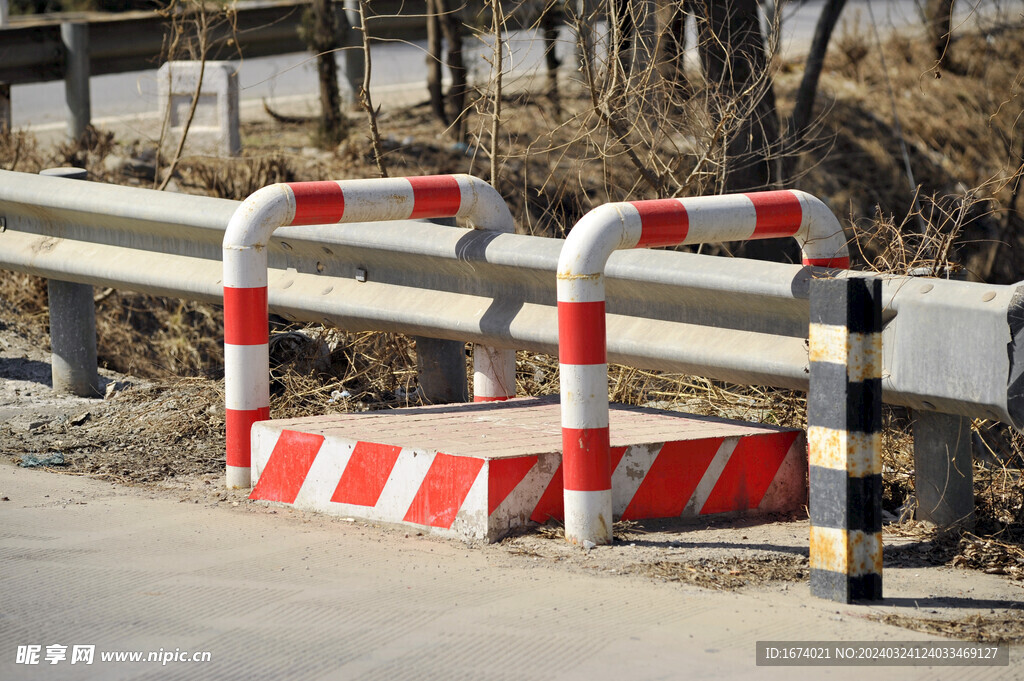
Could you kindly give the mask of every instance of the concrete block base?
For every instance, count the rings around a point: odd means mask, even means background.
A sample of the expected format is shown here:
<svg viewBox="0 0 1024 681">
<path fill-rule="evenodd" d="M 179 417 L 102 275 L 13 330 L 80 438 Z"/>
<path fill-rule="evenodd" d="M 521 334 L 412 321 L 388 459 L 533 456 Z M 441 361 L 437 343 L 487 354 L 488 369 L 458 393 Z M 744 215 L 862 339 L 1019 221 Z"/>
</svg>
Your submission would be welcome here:
<svg viewBox="0 0 1024 681">
<path fill-rule="evenodd" d="M 495 541 L 517 527 L 562 518 L 561 432 L 557 398 L 526 398 L 497 403 L 448 405 L 259 422 L 252 429 L 252 499 L 365 520 L 407 525 L 439 535 Z M 658 410 L 612 405 L 610 414 L 613 508 L 616 519 L 689 518 L 722 514 L 753 515 L 796 510 L 807 504 L 807 460 L 805 439 L 801 431 Z"/>
<path fill-rule="evenodd" d="M 158 71 L 159 111 L 167 117 L 169 135 L 165 141 L 167 148 L 164 153 L 172 153 L 181 139 L 198 85 L 199 92 L 194 115 L 189 126 L 185 149 L 188 153 L 218 156 L 238 156 L 241 149 L 239 126 L 238 82 L 237 64 L 226 61 L 209 61 L 203 64 L 197 61 L 171 61 L 163 64 Z"/>
</svg>

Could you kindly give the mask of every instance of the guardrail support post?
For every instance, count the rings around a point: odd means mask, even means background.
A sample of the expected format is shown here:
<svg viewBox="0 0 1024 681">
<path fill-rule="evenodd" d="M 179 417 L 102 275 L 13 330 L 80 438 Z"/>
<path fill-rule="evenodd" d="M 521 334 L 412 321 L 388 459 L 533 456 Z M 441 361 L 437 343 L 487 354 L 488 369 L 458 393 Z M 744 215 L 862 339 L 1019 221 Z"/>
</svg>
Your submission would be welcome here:
<svg viewBox="0 0 1024 681">
<path fill-rule="evenodd" d="M 97 365 L 95 306 L 92 285 L 49 279 L 48 284 L 48 296 L 51 350 L 51 366 L 52 386 L 55 392 L 72 394 L 82 397 L 97 397 L 101 394 Z M 86 180 L 86 170 L 76 168 L 55 168 L 42 171 L 41 175 L 53 176 L 79 180 Z"/>
<path fill-rule="evenodd" d="M 89 42 L 89 27 L 87 23 L 73 23 L 67 22 L 61 24 L 61 37 L 66 50 L 65 91 L 67 114 L 67 133 L 72 141 L 80 139 L 91 121 Z"/>
<path fill-rule="evenodd" d="M 51 367 L 52 385 L 55 392 L 72 394 L 82 397 L 98 397 L 101 393 L 98 373 L 94 293 L 92 285 L 49 279 L 48 284 L 48 296 L 51 348 Z M 86 170 L 77 168 L 55 168 L 41 171 L 41 175 L 80 180 L 86 180 Z"/>
<path fill-rule="evenodd" d="M 881 363 L 881 280 L 852 278 L 848 279 L 817 279 L 810 282 L 808 429 L 811 594 L 819 597 L 847 603 L 857 600 L 881 600 L 882 591 Z"/>
<path fill-rule="evenodd" d="M 974 503 L 971 434 L 971 420 L 965 417 L 926 411 L 915 411 L 913 428 L 914 448 L 915 490 L 917 501 L 916 519 L 932 522 L 941 528 L 954 528 L 971 529 L 974 524 Z"/>
<path fill-rule="evenodd" d="M 424 401 L 435 404 L 464 402 L 468 401 L 468 385 L 465 346 L 465 342 L 430 338 L 416 336 L 417 373 L 420 395 Z"/>
<path fill-rule="evenodd" d="M 97 369 L 97 353 L 95 327 L 95 310 L 92 285 L 67 282 L 50 279 L 48 283 L 50 334 L 52 355 L 51 362 L 53 391 L 60 393 L 68 393 L 83 397 L 97 397 L 101 394 Z"/>
</svg>

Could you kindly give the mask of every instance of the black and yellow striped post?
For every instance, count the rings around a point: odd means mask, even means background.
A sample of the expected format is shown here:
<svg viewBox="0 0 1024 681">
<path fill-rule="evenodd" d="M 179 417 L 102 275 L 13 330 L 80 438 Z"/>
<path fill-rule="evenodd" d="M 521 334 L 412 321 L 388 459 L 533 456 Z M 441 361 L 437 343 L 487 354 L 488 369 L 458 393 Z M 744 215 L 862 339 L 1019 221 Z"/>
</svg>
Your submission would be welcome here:
<svg viewBox="0 0 1024 681">
<path fill-rule="evenodd" d="M 816 596 L 848 603 L 857 600 L 878 600 L 882 598 L 881 477 L 881 283 L 879 279 L 848 278 L 811 280 L 810 293 L 808 428 L 811 592 Z"/>
</svg>

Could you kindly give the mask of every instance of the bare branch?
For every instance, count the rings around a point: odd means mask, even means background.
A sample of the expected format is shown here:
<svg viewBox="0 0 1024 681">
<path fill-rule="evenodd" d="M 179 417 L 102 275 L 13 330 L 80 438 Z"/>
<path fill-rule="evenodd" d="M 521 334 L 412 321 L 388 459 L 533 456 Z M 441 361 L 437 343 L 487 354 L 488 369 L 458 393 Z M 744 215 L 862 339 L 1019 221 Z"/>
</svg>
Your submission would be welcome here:
<svg viewBox="0 0 1024 681">
<path fill-rule="evenodd" d="M 370 85 L 372 69 L 370 40 L 366 25 L 366 0 L 359 0 L 358 9 L 359 9 L 360 25 L 359 29 L 362 35 L 362 47 L 364 54 L 364 69 L 363 80 L 359 93 L 360 102 L 367 114 L 370 126 L 371 142 L 373 148 L 375 161 L 380 177 L 388 177 L 388 173 L 383 160 L 383 150 L 377 122 L 378 112 L 373 105 L 370 92 Z"/>
</svg>

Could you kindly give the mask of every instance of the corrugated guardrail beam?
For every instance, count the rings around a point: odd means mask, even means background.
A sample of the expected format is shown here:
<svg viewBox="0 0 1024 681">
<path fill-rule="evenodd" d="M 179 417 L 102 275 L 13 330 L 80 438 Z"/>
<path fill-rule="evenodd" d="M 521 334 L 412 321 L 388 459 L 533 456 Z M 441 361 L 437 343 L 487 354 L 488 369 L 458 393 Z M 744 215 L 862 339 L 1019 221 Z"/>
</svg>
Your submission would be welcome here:
<svg viewBox="0 0 1024 681">
<path fill-rule="evenodd" d="M 89 45 L 90 69 L 92 76 L 158 68 L 164 38 L 169 28 L 169 20 L 154 12 L 131 12 L 111 15 L 89 14 L 63 15 L 62 20 L 88 23 L 90 36 Z M 210 41 L 215 47 L 210 59 L 248 58 L 305 51 L 309 47 L 299 38 L 298 27 L 308 2 L 289 0 L 285 2 L 256 2 L 238 6 L 235 30 L 231 32 L 226 26 L 216 28 Z M 43 22 L 23 22 L 0 30 L 0 81 L 16 84 L 57 80 L 64 78 L 65 48 L 61 40 L 59 23 Z M 373 3 L 377 14 L 385 16 L 367 20 L 373 37 L 415 39 L 426 34 L 422 13 L 414 14 L 398 0 Z M 352 31 L 345 31 L 345 44 L 358 45 L 361 38 Z M 338 2 L 336 9 L 341 26 L 347 26 L 342 5 Z M 236 38 L 229 46 L 225 41 L 229 38 Z"/>
<path fill-rule="evenodd" d="M 385 330 L 556 354 L 557 350 L 555 275 L 562 240 L 506 234 L 496 235 L 428 223 L 394 222 L 374 226 L 342 225 L 280 228 L 270 243 L 270 310 L 296 320 L 324 321 L 351 330 Z M 760 384 L 807 390 L 808 284 L 815 270 L 798 266 L 661 251 L 636 251 L 613 254 L 607 267 L 608 360 L 640 367 L 688 373 L 744 384 Z M 221 300 L 220 243 L 236 202 L 0 171 L 0 216 L 7 224 L 0 236 L 0 267 L 73 281 L 209 301 Z M 1024 425 L 1024 287 L 901 277 L 884 277 L 883 384 L 887 403 Z"/>
<path fill-rule="evenodd" d="M 88 23 L 90 70 L 92 76 L 158 68 L 165 35 L 169 29 L 169 20 L 154 12 L 139 11 L 118 14 L 74 13 L 16 18 L 9 27 L 0 29 L 0 82 L 19 84 L 64 79 L 65 50 L 60 34 L 60 21 Z M 250 58 L 305 51 L 309 48 L 299 37 L 298 28 L 309 3 L 303 0 L 261 1 L 238 4 L 233 32 L 225 26 L 214 29 L 211 39 L 213 50 L 209 59 Z M 373 0 L 368 11 L 367 26 L 373 38 L 412 40 L 423 39 L 427 33 L 422 3 L 412 3 L 401 0 Z M 335 3 L 344 46 L 361 46 L 361 34 L 348 28 L 343 4 Z M 478 1 L 470 3 L 472 9 L 480 5 Z"/>
</svg>

